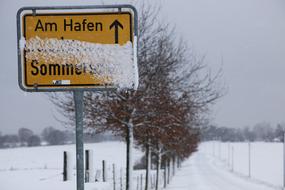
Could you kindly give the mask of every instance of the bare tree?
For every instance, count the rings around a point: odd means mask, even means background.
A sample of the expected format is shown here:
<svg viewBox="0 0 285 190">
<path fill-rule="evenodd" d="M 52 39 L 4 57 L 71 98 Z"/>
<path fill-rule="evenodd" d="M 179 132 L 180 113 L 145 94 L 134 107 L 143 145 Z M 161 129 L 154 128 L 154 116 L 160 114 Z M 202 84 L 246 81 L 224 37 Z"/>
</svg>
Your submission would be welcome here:
<svg viewBox="0 0 285 190">
<path fill-rule="evenodd" d="M 30 138 L 34 134 L 32 130 L 25 128 L 20 128 L 18 131 L 19 140 L 20 140 L 22 146 L 25 145 L 27 145 L 29 137 Z"/>
<path fill-rule="evenodd" d="M 120 91 L 105 93 L 100 93 L 86 92 L 84 97 L 85 107 L 85 114 L 84 123 L 87 130 L 93 130 L 97 132 L 109 130 L 116 134 L 125 138 L 127 145 L 127 190 L 131 189 L 132 168 L 131 153 L 133 140 L 133 134 L 139 145 L 148 150 L 152 149 L 157 155 L 157 176 L 161 165 L 162 156 L 166 155 L 170 156 L 177 155 L 182 158 L 189 156 L 196 149 L 198 138 L 197 126 L 203 122 L 204 116 L 208 110 L 210 105 L 216 101 L 222 94 L 221 88 L 216 85 L 221 73 L 212 76 L 203 62 L 203 59 L 199 59 L 189 49 L 182 40 L 177 41 L 175 31 L 168 23 L 161 23 L 158 18 L 159 12 L 148 7 L 144 7 L 140 12 L 139 35 L 139 48 L 138 57 L 140 84 L 137 91 Z M 71 93 L 61 94 L 62 95 L 55 94 L 49 95 L 51 100 L 68 120 L 67 124 L 74 125 L 74 104 Z M 148 177 L 146 177 L 146 190 L 148 189 Z M 183 147 L 177 140 L 184 142 Z M 149 167 L 147 167 L 147 176 L 149 176 Z M 157 190 L 159 182 L 157 182 Z"/>
<path fill-rule="evenodd" d="M 31 135 L 27 141 L 27 144 L 29 147 L 34 146 L 40 146 L 41 142 L 41 140 L 39 136 L 37 135 L 32 135 L 32 137 Z"/>
</svg>

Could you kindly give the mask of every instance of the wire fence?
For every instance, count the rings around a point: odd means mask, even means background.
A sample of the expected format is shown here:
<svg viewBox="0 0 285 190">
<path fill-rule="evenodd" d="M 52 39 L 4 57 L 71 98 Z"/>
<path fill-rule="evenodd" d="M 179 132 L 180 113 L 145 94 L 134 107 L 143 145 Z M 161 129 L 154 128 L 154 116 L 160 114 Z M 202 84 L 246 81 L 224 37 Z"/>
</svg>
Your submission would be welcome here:
<svg viewBox="0 0 285 190">
<path fill-rule="evenodd" d="M 266 184 L 270 186 L 279 187 L 283 187 L 284 179 L 284 150 L 283 143 L 261 142 L 230 142 L 210 141 L 202 144 L 200 148 L 206 155 L 213 159 L 213 163 L 218 164 L 223 167 L 241 176 L 246 177 L 259 182 Z"/>
</svg>

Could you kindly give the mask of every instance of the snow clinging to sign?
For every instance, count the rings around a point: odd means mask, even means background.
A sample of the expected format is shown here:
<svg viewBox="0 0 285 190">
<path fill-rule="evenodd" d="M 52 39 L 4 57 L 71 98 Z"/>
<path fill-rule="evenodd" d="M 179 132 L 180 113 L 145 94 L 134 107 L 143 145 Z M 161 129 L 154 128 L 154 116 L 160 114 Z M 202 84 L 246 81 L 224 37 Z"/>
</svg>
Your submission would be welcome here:
<svg viewBox="0 0 285 190">
<path fill-rule="evenodd" d="M 102 81 L 106 84 L 112 84 L 117 88 L 124 89 L 137 88 L 137 67 L 134 62 L 134 54 L 132 44 L 130 41 L 123 45 L 115 44 L 100 44 L 87 42 L 76 40 L 61 40 L 53 38 L 42 39 L 38 37 L 27 39 L 25 46 L 26 58 L 32 60 L 42 60 L 45 64 L 49 64 L 53 63 L 66 65 L 67 64 L 73 64 L 77 69 L 89 74 L 98 80 Z"/>
</svg>

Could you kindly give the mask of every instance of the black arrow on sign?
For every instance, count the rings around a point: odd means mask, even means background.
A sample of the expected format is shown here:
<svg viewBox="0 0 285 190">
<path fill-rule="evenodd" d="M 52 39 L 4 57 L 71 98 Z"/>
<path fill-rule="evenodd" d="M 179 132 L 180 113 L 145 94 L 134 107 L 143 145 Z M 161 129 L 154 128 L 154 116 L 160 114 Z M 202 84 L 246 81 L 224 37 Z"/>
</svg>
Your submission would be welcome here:
<svg viewBox="0 0 285 190">
<path fill-rule="evenodd" d="M 117 20 L 116 20 L 110 25 L 110 29 L 115 28 L 115 43 L 118 44 L 119 42 L 119 38 L 118 40 L 119 36 L 118 33 L 119 35 L 119 26 L 122 30 L 123 29 L 123 25 Z"/>
</svg>

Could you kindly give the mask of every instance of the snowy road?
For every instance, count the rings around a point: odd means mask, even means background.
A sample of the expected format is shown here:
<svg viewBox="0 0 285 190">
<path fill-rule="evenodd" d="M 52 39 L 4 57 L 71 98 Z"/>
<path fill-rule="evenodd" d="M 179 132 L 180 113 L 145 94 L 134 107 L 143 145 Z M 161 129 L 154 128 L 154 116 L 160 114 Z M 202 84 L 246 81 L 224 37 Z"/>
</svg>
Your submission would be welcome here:
<svg viewBox="0 0 285 190">
<path fill-rule="evenodd" d="M 167 189 L 168 190 L 273 190 L 273 188 L 260 184 L 258 184 L 249 180 L 235 175 L 225 169 L 213 165 L 209 160 L 203 153 L 197 152 L 190 157 L 187 161 L 185 161 L 183 166 L 180 171 L 179 170 L 172 180 Z"/>
</svg>

